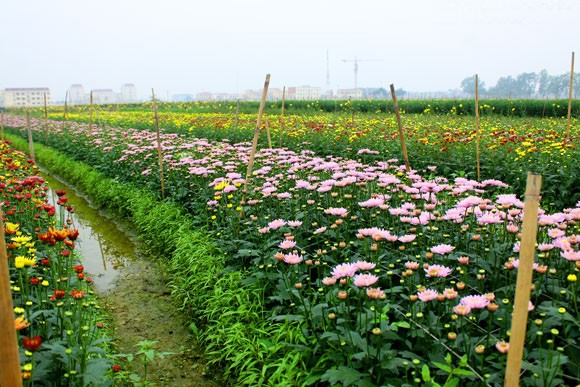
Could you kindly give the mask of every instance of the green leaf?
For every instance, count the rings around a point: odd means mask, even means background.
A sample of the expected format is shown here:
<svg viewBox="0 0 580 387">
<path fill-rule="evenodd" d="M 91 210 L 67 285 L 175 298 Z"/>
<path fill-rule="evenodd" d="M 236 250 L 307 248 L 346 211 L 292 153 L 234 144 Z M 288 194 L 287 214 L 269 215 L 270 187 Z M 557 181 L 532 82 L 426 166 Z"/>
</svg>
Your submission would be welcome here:
<svg viewBox="0 0 580 387">
<path fill-rule="evenodd" d="M 437 362 L 433 362 L 434 365 L 438 368 L 448 373 L 451 373 L 452 369 L 451 367 L 445 364 Z"/>
<path fill-rule="evenodd" d="M 459 383 L 459 378 L 452 378 L 448 380 L 447 381 L 443 387 L 456 387 Z"/>
<path fill-rule="evenodd" d="M 421 371 L 421 374 L 424 381 L 427 382 L 431 381 L 430 371 L 428 366 L 425 364 L 424 364 Z"/>
<path fill-rule="evenodd" d="M 351 385 L 357 382 L 366 375 L 354 369 L 344 366 L 339 366 L 341 367 L 328 370 L 321 376 L 321 381 L 325 381 L 330 383 L 331 385 L 337 383 L 341 383 L 345 386 Z"/>
</svg>

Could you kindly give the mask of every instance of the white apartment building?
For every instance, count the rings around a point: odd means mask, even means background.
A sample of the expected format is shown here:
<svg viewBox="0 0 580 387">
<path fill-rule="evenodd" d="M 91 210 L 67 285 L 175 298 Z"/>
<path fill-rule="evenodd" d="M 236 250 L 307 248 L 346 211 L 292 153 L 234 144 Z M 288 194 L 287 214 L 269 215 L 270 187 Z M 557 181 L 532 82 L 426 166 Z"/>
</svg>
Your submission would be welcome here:
<svg viewBox="0 0 580 387">
<path fill-rule="evenodd" d="M 83 86 L 80 84 L 73 84 L 69 87 L 68 92 L 68 102 L 72 105 L 76 105 L 85 104 L 86 102 L 86 98 Z"/>
<path fill-rule="evenodd" d="M 127 83 L 122 85 L 120 91 L 120 102 L 137 102 L 138 100 L 137 93 L 137 89 L 135 85 L 131 83 Z"/>
<path fill-rule="evenodd" d="M 44 99 L 46 94 L 47 105 L 50 105 L 50 92 L 49 88 L 6 88 L 4 91 L 4 107 L 25 107 L 44 106 Z"/>
<path fill-rule="evenodd" d="M 320 87 L 305 86 L 295 87 L 295 99 L 298 100 L 319 100 L 322 94 L 322 91 Z"/>
<path fill-rule="evenodd" d="M 116 102 L 117 100 L 117 94 L 111 89 L 94 89 L 92 90 L 93 102 L 95 104 L 112 104 Z"/>
</svg>

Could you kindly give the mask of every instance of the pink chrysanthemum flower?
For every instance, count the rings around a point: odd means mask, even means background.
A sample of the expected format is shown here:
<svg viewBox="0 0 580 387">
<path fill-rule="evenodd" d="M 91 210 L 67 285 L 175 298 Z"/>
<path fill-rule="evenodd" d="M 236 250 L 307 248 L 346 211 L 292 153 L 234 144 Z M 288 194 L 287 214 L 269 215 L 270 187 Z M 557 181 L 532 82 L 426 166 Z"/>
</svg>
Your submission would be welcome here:
<svg viewBox="0 0 580 387">
<path fill-rule="evenodd" d="M 548 235 L 553 239 L 561 237 L 565 235 L 565 232 L 559 229 L 556 228 L 548 230 Z"/>
<path fill-rule="evenodd" d="M 552 250 L 555 246 L 552 244 L 544 243 L 540 243 L 537 248 L 538 250 L 544 252 L 542 251 L 547 251 Z"/>
<path fill-rule="evenodd" d="M 500 341 L 496 343 L 495 346 L 498 351 L 503 354 L 507 353 L 509 350 L 509 343 L 504 341 Z"/>
<path fill-rule="evenodd" d="M 337 279 L 345 277 L 350 277 L 354 276 L 358 268 L 355 263 L 344 263 L 336 266 L 332 271 L 332 276 Z"/>
<path fill-rule="evenodd" d="M 456 248 L 448 244 L 440 244 L 431 248 L 431 252 L 442 255 L 448 254 L 452 252 L 452 251 Z"/>
<path fill-rule="evenodd" d="M 417 296 L 421 301 L 426 302 L 431 301 L 437 299 L 438 295 L 438 291 L 431 289 L 428 289 L 418 292 Z"/>
<path fill-rule="evenodd" d="M 405 262 L 405 267 L 408 269 L 413 270 L 417 270 L 419 267 L 419 263 L 417 262 L 412 261 L 409 261 Z"/>
<path fill-rule="evenodd" d="M 358 287 L 366 287 L 370 286 L 374 284 L 378 281 L 378 277 L 374 275 L 370 274 L 359 274 L 354 277 L 354 285 Z"/>
<path fill-rule="evenodd" d="M 282 227 L 286 225 L 287 224 L 285 220 L 281 219 L 277 219 L 268 223 L 268 226 L 269 228 L 274 230 Z"/>
<path fill-rule="evenodd" d="M 398 238 L 399 241 L 403 243 L 408 243 L 413 241 L 416 239 L 416 235 L 412 234 L 408 234 L 410 235 L 404 235 Z"/>
<path fill-rule="evenodd" d="M 455 298 L 458 296 L 458 292 L 455 289 L 451 288 L 447 288 L 443 290 L 443 295 L 445 298 L 450 300 Z"/>
<path fill-rule="evenodd" d="M 325 277 L 324 279 L 323 277 L 322 283 L 327 286 L 329 286 L 334 285 L 337 281 L 337 279 L 333 277 Z"/>
<path fill-rule="evenodd" d="M 329 209 L 324 210 L 325 214 L 333 215 L 337 216 L 344 217 L 348 214 L 348 210 L 344 208 L 329 208 Z"/>
<path fill-rule="evenodd" d="M 472 309 L 482 309 L 486 307 L 489 303 L 490 302 L 488 298 L 487 298 L 483 295 L 470 295 L 468 296 L 462 297 L 460 301 L 460 304 L 468 306 Z"/>
<path fill-rule="evenodd" d="M 303 257 L 297 254 L 291 253 L 289 254 L 285 254 L 283 259 L 284 261 L 285 262 L 289 264 L 297 264 L 303 261 Z"/>
<path fill-rule="evenodd" d="M 379 288 L 367 288 L 366 292 L 368 297 L 372 299 L 380 299 L 385 297 L 384 291 Z"/>
<path fill-rule="evenodd" d="M 427 277 L 447 277 L 452 271 L 452 269 L 441 265 L 429 265 L 428 267 L 424 269 Z"/>
<path fill-rule="evenodd" d="M 458 315 L 463 316 L 464 316 L 468 315 L 471 311 L 471 307 L 468 305 L 462 304 L 458 304 L 453 308 L 453 312 Z"/>
<path fill-rule="evenodd" d="M 560 254 L 562 257 L 569 261 L 580 261 L 580 251 L 575 251 L 571 249 L 563 251 Z"/>
<path fill-rule="evenodd" d="M 293 228 L 301 226 L 304 223 L 301 221 L 289 221 L 287 222 L 288 226 L 293 227 Z"/>
<path fill-rule="evenodd" d="M 376 264 L 374 263 L 363 261 L 358 261 L 354 263 L 360 271 L 361 270 L 366 271 L 374 269 L 376 266 Z"/>
<path fill-rule="evenodd" d="M 458 257 L 458 259 L 459 263 L 465 265 L 469 264 L 469 262 L 470 258 L 466 256 L 461 256 L 463 257 Z"/>
<path fill-rule="evenodd" d="M 295 247 L 296 243 L 295 241 L 287 239 L 286 239 L 280 243 L 278 247 L 282 249 L 290 249 L 294 247 Z"/>
</svg>

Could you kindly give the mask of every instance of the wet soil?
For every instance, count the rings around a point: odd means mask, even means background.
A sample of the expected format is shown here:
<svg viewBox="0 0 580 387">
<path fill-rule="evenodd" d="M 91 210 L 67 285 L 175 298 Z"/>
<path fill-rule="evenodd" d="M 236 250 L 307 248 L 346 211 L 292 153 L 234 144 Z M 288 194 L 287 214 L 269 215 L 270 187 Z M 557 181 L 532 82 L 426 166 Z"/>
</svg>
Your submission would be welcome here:
<svg viewBox="0 0 580 387">
<path fill-rule="evenodd" d="M 144 340 L 155 341 L 154 349 L 158 352 L 172 352 L 162 359 L 156 359 L 148 366 L 147 381 L 153 385 L 168 387 L 199 386 L 218 386 L 219 384 L 209 378 L 206 373 L 201 349 L 196 345 L 188 327 L 191 322 L 172 304 L 169 288 L 160 263 L 142 252 L 129 226 L 115 220 L 107 214 L 92 207 L 88 200 L 57 179 L 45 173 L 43 177 L 47 179 L 51 193 L 57 190 L 65 190 L 69 199 L 68 203 L 74 206 L 75 210 L 71 217 L 73 223 L 71 227 L 76 227 L 80 233 L 77 245 L 77 249 L 84 258 L 82 262 L 86 272 L 94 279 L 94 288 L 111 319 L 109 327 L 112 331 L 114 339 L 113 345 L 116 352 L 122 354 L 136 353 L 139 349 L 137 343 Z M 123 371 L 138 374 L 143 380 L 144 374 L 142 365 L 135 359 L 132 363 L 119 361 Z"/>
</svg>

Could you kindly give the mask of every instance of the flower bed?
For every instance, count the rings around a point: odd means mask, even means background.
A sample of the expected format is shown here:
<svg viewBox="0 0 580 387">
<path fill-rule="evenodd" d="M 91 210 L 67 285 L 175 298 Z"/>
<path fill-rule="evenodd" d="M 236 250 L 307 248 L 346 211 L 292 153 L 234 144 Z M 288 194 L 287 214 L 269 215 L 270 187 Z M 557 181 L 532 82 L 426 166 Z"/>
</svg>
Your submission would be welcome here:
<svg viewBox="0 0 580 387">
<path fill-rule="evenodd" d="M 110 373 L 112 362 L 106 356 L 106 322 L 91 288 L 92 279 L 84 272 L 84 268 L 75 250 L 75 245 L 78 232 L 70 223 L 68 214 L 75 210 L 67 202 L 66 191 L 57 191 L 53 202 L 49 196 L 49 189 L 42 178 L 37 175 L 37 166 L 26 155 L 11 148 L 8 142 L 0 142 L 0 191 L 2 195 L 2 210 L 14 311 L 15 325 L 19 347 L 24 385 L 62 385 L 79 386 L 94 385 L 103 386 L 113 384 Z"/>
<path fill-rule="evenodd" d="M 412 384 L 431 380 L 499 384 L 503 381 L 518 263 L 517 255 L 523 203 L 504 183 L 492 179 L 479 182 L 464 178 L 448 179 L 436 176 L 436 168 L 406 173 L 395 159 L 367 164 L 340 157 L 318 157 L 307 149 L 296 152 L 284 149 L 262 150 L 257 157 L 248 192 L 242 192 L 250 145 L 182 138 L 168 133 L 162 136 L 167 196 L 184 204 L 200 224 L 209 225 L 228 257 L 227 264 L 233 269 L 243 270 L 245 287 L 257 285 L 262 289 L 262 304 L 269 310 L 265 317 L 300 330 L 301 336 L 293 345 L 301 353 L 301 361 L 310 372 L 302 382 L 342 382 L 347 385 Z M 522 382 L 529 386 L 579 383 L 577 283 L 580 205 L 557 212 L 540 211 L 537 253 Z M 122 181 L 159 189 L 155 136 L 152 132 L 111 128 L 103 129 L 76 124 L 69 127 L 51 126 L 49 142 L 105 170 L 112 171 Z M 277 342 L 272 336 L 264 337 L 265 351 Z M 13 127 L 24 126 L 16 118 L 8 121 Z M 276 372 L 268 369 L 266 377 Z"/>
</svg>

